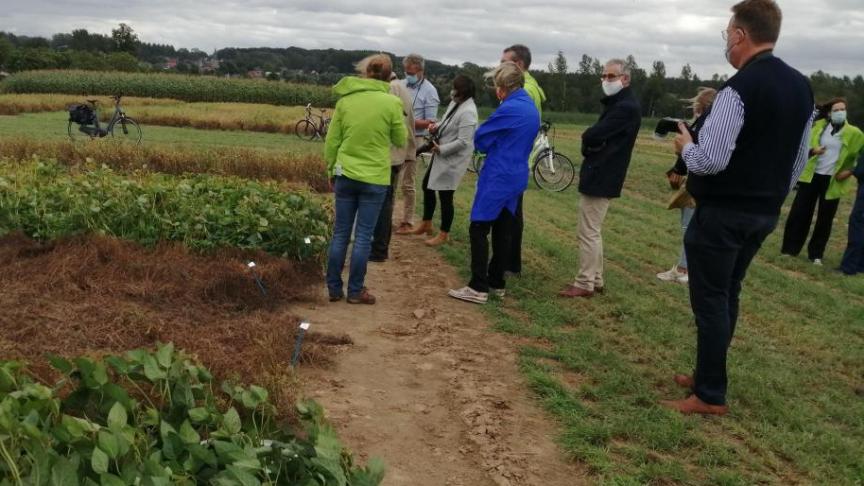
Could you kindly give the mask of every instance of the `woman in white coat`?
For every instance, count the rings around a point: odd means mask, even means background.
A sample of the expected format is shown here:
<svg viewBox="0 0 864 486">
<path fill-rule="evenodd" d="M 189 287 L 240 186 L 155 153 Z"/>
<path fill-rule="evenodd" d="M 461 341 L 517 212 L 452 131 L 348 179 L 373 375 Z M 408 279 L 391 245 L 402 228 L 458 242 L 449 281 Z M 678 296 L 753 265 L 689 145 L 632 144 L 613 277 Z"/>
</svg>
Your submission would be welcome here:
<svg viewBox="0 0 864 486">
<path fill-rule="evenodd" d="M 428 246 L 438 246 L 447 242 L 455 213 L 453 200 L 455 191 L 468 168 L 474 151 L 473 138 L 478 122 L 477 108 L 474 102 L 475 86 L 471 79 L 463 75 L 459 75 L 454 79 L 450 105 L 440 122 L 430 127 L 430 131 L 437 139 L 432 148 L 433 157 L 427 170 L 423 181 L 424 199 L 424 212 L 422 224 L 410 234 L 420 235 L 432 233 L 432 220 L 436 207 L 436 199 L 441 201 L 441 222 L 440 231 L 437 236 L 425 241 Z"/>
</svg>

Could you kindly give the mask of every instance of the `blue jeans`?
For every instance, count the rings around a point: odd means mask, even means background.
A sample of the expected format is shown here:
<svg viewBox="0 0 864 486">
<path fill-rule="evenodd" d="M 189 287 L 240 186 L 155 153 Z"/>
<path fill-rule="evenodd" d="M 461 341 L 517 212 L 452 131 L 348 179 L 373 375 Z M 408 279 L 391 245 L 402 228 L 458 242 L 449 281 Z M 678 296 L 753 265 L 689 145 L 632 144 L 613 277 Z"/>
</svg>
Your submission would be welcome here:
<svg viewBox="0 0 864 486">
<path fill-rule="evenodd" d="M 374 229 L 389 186 L 365 183 L 340 176 L 335 179 L 335 219 L 333 235 L 329 249 L 326 281 L 330 297 L 340 297 L 344 295 L 342 275 L 352 230 L 356 229 L 349 271 L 348 288 L 348 297 L 358 296 L 363 289 Z"/>
<path fill-rule="evenodd" d="M 685 207 L 681 209 L 681 223 L 683 234 L 686 235 L 689 224 L 695 212 L 695 208 Z M 683 269 L 687 269 L 688 267 L 686 252 L 686 248 L 684 246 L 682 241 L 682 247 L 679 260 L 678 267 Z"/>
</svg>

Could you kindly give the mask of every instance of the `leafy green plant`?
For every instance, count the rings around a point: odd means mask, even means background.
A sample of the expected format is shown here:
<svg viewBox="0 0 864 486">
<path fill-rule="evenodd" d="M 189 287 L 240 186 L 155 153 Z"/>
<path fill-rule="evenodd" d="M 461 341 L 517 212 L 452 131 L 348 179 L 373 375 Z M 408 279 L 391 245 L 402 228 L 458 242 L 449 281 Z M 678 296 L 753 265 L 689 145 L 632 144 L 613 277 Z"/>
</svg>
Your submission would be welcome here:
<svg viewBox="0 0 864 486">
<path fill-rule="evenodd" d="M 310 102 L 317 106 L 334 106 L 335 100 L 329 87 L 280 82 L 271 82 L 262 80 L 228 79 L 209 76 L 189 76 L 161 73 L 137 73 L 61 70 L 19 72 L 4 80 L 0 89 L 8 93 L 50 93 L 100 95 L 122 94 L 126 96 L 157 98 L 171 98 L 185 101 L 232 102 L 261 103 L 290 106 L 305 105 Z"/>
<path fill-rule="evenodd" d="M 176 484 L 342 486 L 375 486 L 383 480 L 383 465 L 375 460 L 365 468 L 356 467 L 325 420 L 321 408 L 313 402 L 297 404 L 303 432 L 299 435 L 277 419 L 266 389 L 253 385 L 247 387 L 225 382 L 218 390 L 208 370 L 169 344 L 158 346 L 155 352 L 134 349 L 121 356 L 108 356 L 101 359 L 51 357 L 51 364 L 67 378 L 50 388 L 31 379 L 19 362 L 0 362 L 0 485 L 141 485 L 154 486 Z"/>
<path fill-rule="evenodd" d="M 57 163 L 35 159 L 29 162 L 0 161 L 0 234 L 19 229 L 35 239 L 49 240 L 64 236 L 90 232 L 114 236 L 148 245 L 164 241 L 179 241 L 194 249 L 204 250 L 222 247 L 257 249 L 300 260 L 321 259 L 325 250 L 329 229 L 329 214 L 313 196 L 299 192 L 285 192 L 276 185 L 237 178 L 204 175 L 172 176 L 153 173 L 121 175 L 105 167 L 77 172 Z"/>
</svg>

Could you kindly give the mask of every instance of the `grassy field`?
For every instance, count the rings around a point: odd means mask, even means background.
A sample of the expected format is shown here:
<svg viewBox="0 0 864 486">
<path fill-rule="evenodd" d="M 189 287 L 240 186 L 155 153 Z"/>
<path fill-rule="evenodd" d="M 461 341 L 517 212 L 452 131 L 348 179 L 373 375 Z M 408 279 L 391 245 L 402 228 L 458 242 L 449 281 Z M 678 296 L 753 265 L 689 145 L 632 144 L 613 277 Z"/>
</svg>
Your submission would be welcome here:
<svg viewBox="0 0 864 486">
<path fill-rule="evenodd" d="M 179 127 L 224 130 L 238 130 L 293 134 L 297 122 L 304 118 L 304 107 L 292 107 L 245 103 L 203 103 L 190 103 L 172 99 L 123 97 L 123 109 L 140 124 Z M 56 94 L 0 94 L 0 115 L 17 115 L 25 113 L 58 112 L 66 110 L 68 106 L 83 103 L 84 97 L 80 96 Z M 100 113 L 100 119 L 106 123 L 113 115 L 114 102 L 109 96 L 96 96 Z M 320 113 L 317 108 L 312 112 L 316 116 Z"/>
<path fill-rule="evenodd" d="M 683 397 L 671 380 L 672 373 L 692 370 L 695 350 L 695 332 L 686 286 L 658 282 L 654 275 L 676 263 L 681 241 L 678 213 L 664 209 L 669 193 L 663 175 L 673 161 L 669 145 L 642 135 L 630 170 L 623 197 L 612 204 L 604 229 L 608 294 L 590 300 L 564 301 L 556 297 L 557 290 L 574 278 L 578 263 L 576 235 L 578 192 L 573 188 L 558 195 L 531 188 L 526 195 L 525 272 L 521 279 L 511 280 L 506 300 L 487 309 L 498 330 L 530 339 L 521 352 L 521 367 L 539 400 L 561 424 L 561 447 L 576 460 L 586 462 L 600 484 L 861 484 L 864 480 L 864 359 L 864 278 L 843 277 L 829 270 L 837 266 L 844 247 L 850 203 L 842 202 L 823 268 L 804 260 L 778 256 L 783 219 L 750 270 L 742 298 L 742 316 L 730 355 L 730 416 L 720 419 L 682 417 L 657 406 L 658 399 Z M 467 215 L 473 193 L 473 178 L 464 183 L 458 193 L 454 243 L 443 250 L 451 262 L 464 271 L 468 269 Z M 570 127 L 559 132 L 559 149 L 567 154 L 578 155 L 578 128 Z"/>
<path fill-rule="evenodd" d="M 322 154 L 324 145 L 320 142 L 309 142 L 298 140 L 295 135 L 228 130 L 214 130 L 158 126 L 142 124 L 143 145 L 163 145 L 187 148 L 248 147 L 263 150 L 286 152 L 301 154 Z M 64 140 L 68 138 L 67 133 L 68 114 L 64 112 L 50 112 L 48 113 L 30 113 L 13 116 L 0 116 L 0 134 L 7 136 L 24 136 L 50 140 Z"/>
<path fill-rule="evenodd" d="M 523 338 L 520 363 L 535 395 L 561 426 L 560 444 L 574 460 L 587 464 L 595 481 L 604 484 L 861 484 L 864 480 L 864 365 L 864 278 L 843 277 L 829 270 L 838 264 L 845 241 L 850 202 L 843 201 L 823 267 L 816 267 L 805 260 L 779 257 L 779 244 L 784 218 L 751 268 L 742 297 L 742 317 L 730 356 L 730 416 L 720 419 L 684 418 L 657 406 L 657 400 L 683 396 L 670 380 L 673 373 L 692 369 L 696 338 L 686 287 L 658 282 L 653 275 L 670 267 L 677 259 L 681 239 L 677 212 L 665 210 L 669 192 L 663 174 L 672 164 L 670 143 L 654 141 L 647 132 L 640 138 L 623 197 L 613 202 L 604 229 L 608 290 L 605 296 L 585 301 L 561 301 L 554 294 L 576 274 L 578 259 L 575 238 L 579 197 L 575 187 L 562 194 L 549 194 L 532 187 L 526 195 L 525 274 L 511 283 L 506 301 L 486 308 L 497 330 Z M 279 134 L 201 130 L 144 125 L 145 145 L 182 148 L 245 147 L 261 151 L 320 154 L 324 146 Z M 43 113 L 0 118 L 0 134 L 58 139 L 65 138 L 65 113 Z M 457 215 L 452 244 L 442 250 L 453 264 L 464 271 L 468 269 L 467 217 L 473 195 L 473 176 L 467 176 L 457 195 Z M 575 125 L 558 126 L 557 148 L 578 161 L 580 127 L 590 120 L 577 116 Z"/>
</svg>

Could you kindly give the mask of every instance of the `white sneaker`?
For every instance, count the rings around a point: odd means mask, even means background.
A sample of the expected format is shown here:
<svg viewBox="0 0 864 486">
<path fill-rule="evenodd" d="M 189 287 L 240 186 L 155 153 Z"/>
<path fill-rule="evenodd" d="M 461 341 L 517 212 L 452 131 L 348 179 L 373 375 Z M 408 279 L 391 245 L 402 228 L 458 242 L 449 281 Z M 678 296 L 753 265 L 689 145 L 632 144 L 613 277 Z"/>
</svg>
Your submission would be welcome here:
<svg viewBox="0 0 864 486">
<path fill-rule="evenodd" d="M 813 264 L 817 266 L 823 266 L 823 264 L 822 260 L 817 258 L 813 260 Z"/>
<path fill-rule="evenodd" d="M 488 300 L 488 293 L 476 291 L 467 286 L 459 289 L 451 289 L 448 293 L 449 296 L 454 298 L 468 302 L 480 304 L 486 304 Z"/>
<path fill-rule="evenodd" d="M 687 283 L 689 279 L 688 278 L 688 274 L 686 273 L 678 272 L 677 265 L 668 271 L 660 273 L 656 275 L 659 280 L 669 282 Z"/>
<path fill-rule="evenodd" d="M 498 289 L 492 288 L 490 293 L 495 297 L 499 298 L 504 298 L 506 295 L 506 289 Z"/>
</svg>

